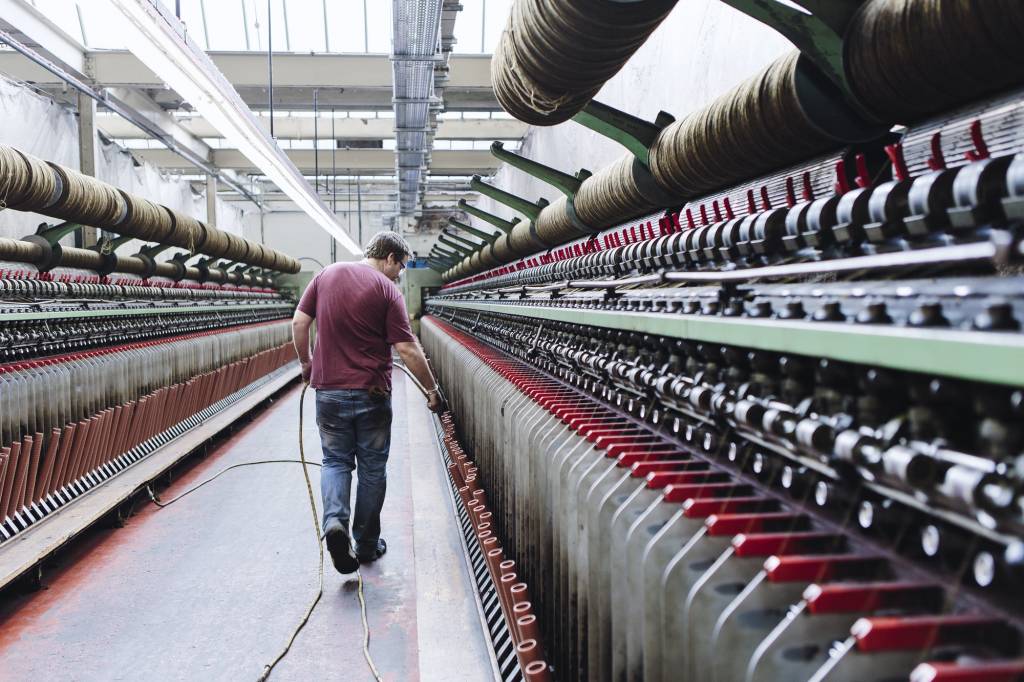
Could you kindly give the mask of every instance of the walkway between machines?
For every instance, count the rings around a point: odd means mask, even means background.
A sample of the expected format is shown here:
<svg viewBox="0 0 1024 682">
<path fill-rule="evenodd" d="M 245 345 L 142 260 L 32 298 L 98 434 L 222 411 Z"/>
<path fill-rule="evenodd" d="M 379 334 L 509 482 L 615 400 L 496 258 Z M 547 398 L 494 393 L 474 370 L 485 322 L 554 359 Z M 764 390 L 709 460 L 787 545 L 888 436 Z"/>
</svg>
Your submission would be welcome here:
<svg viewBox="0 0 1024 682">
<path fill-rule="evenodd" d="M 57 672 L 72 680 L 255 680 L 263 666 L 276 654 L 316 590 L 316 549 L 310 538 L 309 513 L 299 464 L 276 464 L 235 470 L 164 511 L 148 504 L 121 529 L 96 531 L 73 552 L 66 553 L 43 579 L 47 589 L 0 606 L 0 679 L 41 679 Z M 447 483 L 423 399 L 409 380 L 397 371 L 394 378 L 394 431 L 383 523 L 389 553 L 378 563 L 363 569 L 374 660 L 386 680 L 490 679 L 491 670 L 447 491 Z M 361 628 L 355 580 L 335 573 L 327 557 L 324 599 L 271 680 L 372 680 L 361 654 Z M 296 458 L 298 388 L 294 388 L 161 494 L 166 499 L 230 464 L 264 458 Z M 306 455 L 319 462 L 314 400 L 306 400 Z M 309 468 L 318 491 L 319 469 Z"/>
</svg>

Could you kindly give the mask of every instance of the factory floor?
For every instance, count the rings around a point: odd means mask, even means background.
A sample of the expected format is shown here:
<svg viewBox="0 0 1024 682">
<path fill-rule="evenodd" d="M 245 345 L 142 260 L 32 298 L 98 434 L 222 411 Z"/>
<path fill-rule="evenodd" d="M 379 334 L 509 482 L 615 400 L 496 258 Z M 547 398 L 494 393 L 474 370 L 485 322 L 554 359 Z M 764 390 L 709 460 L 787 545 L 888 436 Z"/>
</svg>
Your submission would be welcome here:
<svg viewBox="0 0 1024 682">
<path fill-rule="evenodd" d="M 96 529 L 61 556 L 43 577 L 44 590 L 0 601 L 0 681 L 60 678 L 74 680 L 254 680 L 278 652 L 307 607 L 317 587 L 317 555 L 301 469 L 294 463 L 238 468 L 164 510 L 147 503 L 121 529 Z M 394 418 L 387 498 L 381 522 L 389 551 L 380 561 L 363 569 L 373 659 L 385 680 L 488 680 L 493 674 L 451 506 L 446 477 L 424 401 L 407 377 L 396 372 L 393 398 Z M 356 579 L 336 573 L 325 555 L 325 595 L 290 652 L 273 673 L 272 680 L 373 680 L 362 654 L 362 631 Z M 258 459 L 296 457 L 298 386 L 279 394 L 277 401 L 174 481 L 160 496 L 166 500 L 231 464 Z M 312 391 L 305 403 L 305 443 L 310 461 L 321 459 Z M 310 467 L 319 505 L 319 469 Z"/>
</svg>

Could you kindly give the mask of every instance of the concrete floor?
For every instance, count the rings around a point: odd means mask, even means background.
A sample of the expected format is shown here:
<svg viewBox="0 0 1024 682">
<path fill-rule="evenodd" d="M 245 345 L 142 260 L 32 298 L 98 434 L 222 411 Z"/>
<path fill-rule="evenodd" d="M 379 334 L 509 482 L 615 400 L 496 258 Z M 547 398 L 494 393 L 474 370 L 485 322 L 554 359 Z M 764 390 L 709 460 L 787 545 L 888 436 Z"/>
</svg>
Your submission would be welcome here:
<svg viewBox="0 0 1024 682">
<path fill-rule="evenodd" d="M 68 679 L 73 680 L 254 680 L 282 646 L 316 591 L 316 555 L 301 468 L 293 463 L 237 469 L 165 510 L 148 503 L 121 529 L 97 529 L 63 555 L 44 577 L 45 590 L 0 602 L 0 680 Z M 396 371 L 393 404 L 395 414 L 387 496 L 382 525 L 390 550 L 381 561 L 363 569 L 374 661 L 386 680 L 489 680 L 493 675 L 449 500 L 446 481 L 424 401 L 410 381 Z M 355 579 L 337 574 L 326 556 L 324 597 L 286 659 L 276 668 L 272 680 L 373 680 L 361 652 L 362 633 Z M 298 387 L 294 388 L 161 493 L 165 500 L 230 464 L 257 459 L 296 457 Z M 320 461 L 312 391 L 307 395 L 304 432 L 309 459 Z M 310 467 L 319 503 L 318 468 Z"/>
</svg>

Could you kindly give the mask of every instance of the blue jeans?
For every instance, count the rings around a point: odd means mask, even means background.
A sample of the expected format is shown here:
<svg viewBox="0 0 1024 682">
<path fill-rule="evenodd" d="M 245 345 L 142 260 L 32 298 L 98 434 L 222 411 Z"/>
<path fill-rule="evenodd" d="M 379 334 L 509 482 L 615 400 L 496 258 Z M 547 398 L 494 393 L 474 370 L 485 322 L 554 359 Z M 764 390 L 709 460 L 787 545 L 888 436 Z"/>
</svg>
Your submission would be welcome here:
<svg viewBox="0 0 1024 682">
<path fill-rule="evenodd" d="M 386 493 L 386 466 L 389 455 L 392 415 L 390 394 L 381 393 L 373 395 L 366 389 L 316 390 L 317 419 L 323 452 L 321 483 L 324 529 L 330 519 L 338 519 L 348 531 L 349 526 L 352 471 L 358 468 L 358 481 L 354 516 L 351 520 L 351 533 L 358 555 L 371 555 L 376 550 L 380 532 L 380 515 Z"/>
</svg>

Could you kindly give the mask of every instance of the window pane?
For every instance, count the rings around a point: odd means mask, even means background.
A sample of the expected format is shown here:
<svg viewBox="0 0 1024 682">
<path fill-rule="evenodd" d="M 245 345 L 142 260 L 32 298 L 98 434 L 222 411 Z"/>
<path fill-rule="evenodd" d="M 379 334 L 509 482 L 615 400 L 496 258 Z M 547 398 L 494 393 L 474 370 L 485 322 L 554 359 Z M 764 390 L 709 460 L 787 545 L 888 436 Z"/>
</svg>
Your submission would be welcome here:
<svg viewBox="0 0 1024 682">
<path fill-rule="evenodd" d="M 207 24 L 209 31 L 209 50 L 240 51 L 247 49 L 246 42 L 244 17 L 242 7 L 242 3 L 238 0 L 204 0 Z"/>
<path fill-rule="evenodd" d="M 62 30 L 76 40 L 88 45 L 83 38 L 75 0 L 35 0 L 35 6 Z"/>
<path fill-rule="evenodd" d="M 297 52 L 321 52 L 326 51 L 324 31 L 324 3 L 320 0 L 285 0 L 287 15 L 291 50 Z"/>
<path fill-rule="evenodd" d="M 361 53 L 365 51 L 365 43 L 362 0 L 329 0 L 327 4 L 327 20 L 329 32 L 329 52 Z"/>
<path fill-rule="evenodd" d="M 367 9 L 367 40 L 368 44 L 367 51 L 371 53 L 390 54 L 392 41 L 392 3 L 378 0 L 363 0 L 363 4 Z"/>
<path fill-rule="evenodd" d="M 489 53 L 493 53 L 499 39 L 509 16 L 511 9 L 511 0 L 483 0 L 486 4 L 486 17 L 484 29 L 484 52 Z"/>
<path fill-rule="evenodd" d="M 474 2 L 468 2 L 462 3 L 464 9 L 458 13 L 455 23 L 454 32 L 456 43 L 452 49 L 457 53 L 481 53 L 481 29 L 485 11 L 484 4 L 487 3 L 486 12 L 490 21 L 490 0 L 478 0 Z"/>
</svg>

